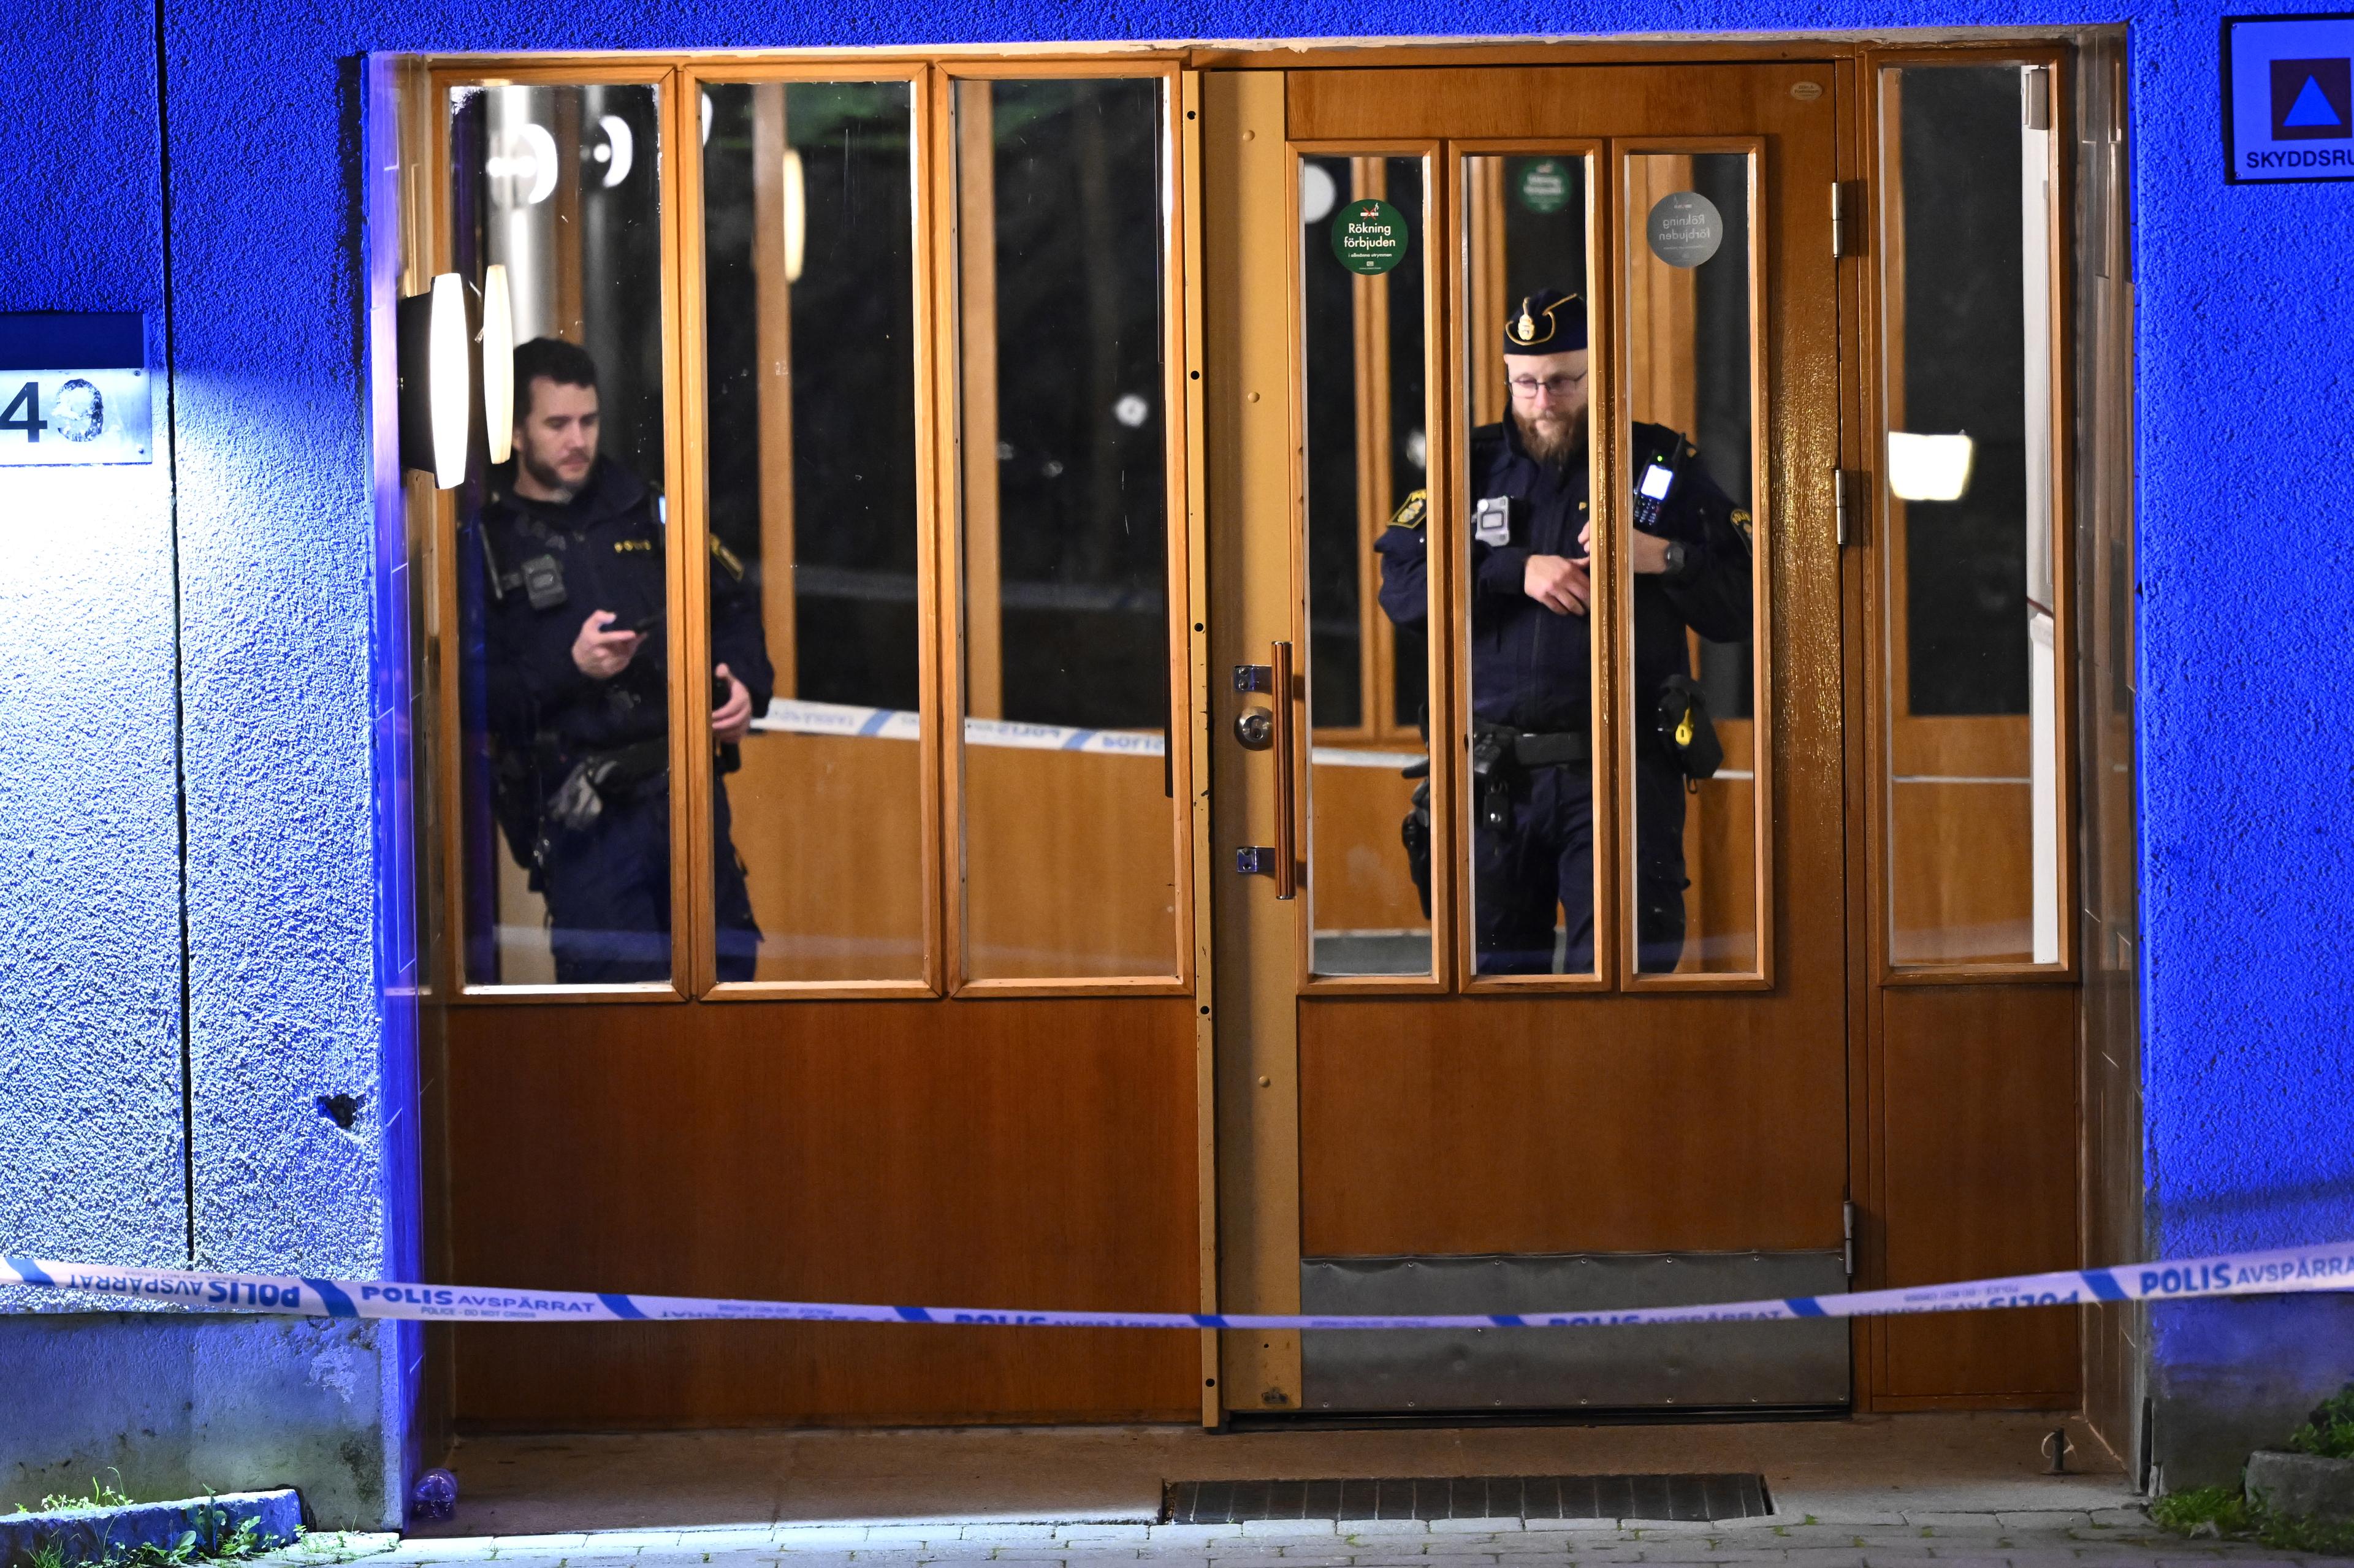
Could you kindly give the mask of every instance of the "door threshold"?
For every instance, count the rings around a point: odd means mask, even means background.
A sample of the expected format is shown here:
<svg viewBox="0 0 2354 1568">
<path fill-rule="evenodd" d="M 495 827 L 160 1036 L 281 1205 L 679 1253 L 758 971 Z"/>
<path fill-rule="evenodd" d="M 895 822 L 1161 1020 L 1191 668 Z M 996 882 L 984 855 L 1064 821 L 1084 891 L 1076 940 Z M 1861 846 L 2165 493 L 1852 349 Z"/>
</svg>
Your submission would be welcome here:
<svg viewBox="0 0 2354 1568">
<path fill-rule="evenodd" d="M 1474 1427 L 1487 1428 L 1701 1425 L 1843 1421 L 1853 1414 L 1851 1405 L 1700 1406 L 1673 1408 L 1602 1408 L 1381 1412 L 1234 1412 L 1227 1414 L 1221 1430 L 1236 1433 L 1405 1430 Z"/>
</svg>

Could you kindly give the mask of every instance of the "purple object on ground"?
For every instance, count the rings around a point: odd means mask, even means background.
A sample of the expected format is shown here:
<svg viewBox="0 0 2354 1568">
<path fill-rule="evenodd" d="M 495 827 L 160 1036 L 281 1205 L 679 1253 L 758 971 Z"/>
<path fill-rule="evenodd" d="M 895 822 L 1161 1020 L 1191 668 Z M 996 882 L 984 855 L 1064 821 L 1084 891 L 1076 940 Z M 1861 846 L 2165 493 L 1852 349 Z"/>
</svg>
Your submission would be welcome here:
<svg viewBox="0 0 2354 1568">
<path fill-rule="evenodd" d="M 412 1519 L 445 1520 L 453 1517 L 458 1499 L 458 1487 L 454 1476 L 447 1469 L 438 1467 L 426 1472 L 419 1478 L 412 1490 Z"/>
</svg>

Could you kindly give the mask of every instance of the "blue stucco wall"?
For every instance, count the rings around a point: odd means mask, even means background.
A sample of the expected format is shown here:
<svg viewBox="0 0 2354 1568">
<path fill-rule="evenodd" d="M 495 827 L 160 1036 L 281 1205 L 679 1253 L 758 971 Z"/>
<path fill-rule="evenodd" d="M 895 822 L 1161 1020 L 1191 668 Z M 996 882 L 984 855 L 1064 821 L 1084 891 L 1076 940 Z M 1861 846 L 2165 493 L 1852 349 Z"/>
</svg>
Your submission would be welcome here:
<svg viewBox="0 0 2354 1568">
<path fill-rule="evenodd" d="M 2354 601 L 2354 441 L 2349 435 L 2354 186 L 2226 188 L 2218 144 L 2217 0 L 1377 0 L 1348 9 L 1240 0 L 878 7 L 849 0 L 165 1 L 178 546 L 185 669 L 191 1149 L 180 1146 L 178 832 L 172 787 L 171 519 L 160 469 L 73 478 L 0 474 L 0 1242 L 69 1255 L 166 1261 L 193 1225 L 198 1256 L 224 1264 L 362 1274 L 413 1258 L 413 1065 L 406 1052 L 403 853 L 397 841 L 398 574 L 371 492 L 362 103 L 367 51 L 813 46 L 1033 39 L 1744 32 L 2124 23 L 2131 26 L 2137 281 L 2139 628 L 2147 1208 L 2153 1252 L 2183 1253 L 2354 1234 L 2354 1135 L 2344 1112 L 2354 1061 L 2344 1019 L 2354 956 L 2338 917 L 2354 901 L 2354 776 L 2338 738 L 2354 730 L 2354 687 L 2334 673 Z M 17 172 L 0 238 L 0 308 L 163 308 L 154 12 L 103 0 L 16 17 L 0 80 L 0 167 Z M 2203 1479 L 2354 1369 L 2354 1300 L 2164 1307 L 2152 1315 L 2158 1452 L 2170 1482 Z M 335 1493 L 355 1521 L 391 1505 L 366 1478 L 398 1449 L 408 1348 L 357 1337 L 330 1383 L 363 1389 L 334 1416 L 364 1441 Z M 350 1133 L 314 1113 L 316 1095 L 363 1097 Z M 57 157 L 59 117 L 87 128 L 80 161 Z M 291 1369 L 316 1350 L 256 1350 Z"/>
<path fill-rule="evenodd" d="M 180 1054 L 179 833 L 175 784 L 174 646 L 168 472 L 161 463 L 92 471 L 0 469 L 0 1238 L 57 1234 L 154 1263 L 180 1257 L 186 1246 Z M 152 16 L 139 6 L 83 9 L 56 24 L 58 48 L 80 69 L 37 82 L 27 69 L 0 75 L 0 169 L 46 173 L 15 179 L 0 236 L 0 308 L 162 312 L 160 134 L 155 124 Z M 61 122 L 90 127 L 87 157 L 60 164 L 50 127 Z"/>
<path fill-rule="evenodd" d="M 0 470 L 0 1248 L 57 1257 L 339 1272 L 384 1268 L 403 1234 L 386 1210 L 416 1208 L 376 1113 L 404 1056 L 378 935 L 377 850 L 370 746 L 371 559 L 364 421 L 355 384 L 359 322 L 345 322 L 317 384 L 298 387 L 265 344 L 239 364 L 214 351 L 216 323 L 242 338 L 216 295 L 199 297 L 198 359 L 179 355 L 175 408 L 156 400 L 157 461 L 143 467 Z M 117 1316 L 86 1301 L 17 1295 L 1 1303 L 0 1357 L 11 1391 L 0 1404 L 0 1507 L 75 1485 L 112 1466 L 142 1494 L 186 1495 L 264 1478 L 301 1485 L 323 1522 L 371 1525 L 394 1519 L 411 1336 L 388 1328 Z M 167 278 L 155 11 L 149 5 L 109 4 L 44 12 L 0 44 L 0 164 L 9 193 L 0 232 L 0 309 L 148 312 L 151 365 L 165 366 L 182 289 Z M 333 408 L 346 483 L 303 499 L 308 464 L 243 440 L 237 429 L 278 408 L 302 424 L 302 399 Z M 362 1124 L 345 1134 L 316 1112 L 314 1097 L 343 1088 L 366 1097 Z M 196 159 L 189 180 L 207 203 L 246 185 L 242 171 Z M 355 211 L 340 178 L 325 198 L 340 224 Z"/>
</svg>

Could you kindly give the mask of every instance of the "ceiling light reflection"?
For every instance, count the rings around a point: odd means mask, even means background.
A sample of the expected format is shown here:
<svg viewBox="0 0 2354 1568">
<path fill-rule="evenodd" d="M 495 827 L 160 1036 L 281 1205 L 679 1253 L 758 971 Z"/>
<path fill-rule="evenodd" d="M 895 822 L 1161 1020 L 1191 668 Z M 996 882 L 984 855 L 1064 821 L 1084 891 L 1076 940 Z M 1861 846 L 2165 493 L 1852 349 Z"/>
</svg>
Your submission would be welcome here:
<svg viewBox="0 0 2354 1568">
<path fill-rule="evenodd" d="M 1906 501 L 1952 502 L 1960 499 L 1967 490 L 1974 460 L 1975 442 L 1967 433 L 1929 435 L 1892 430 L 1887 437 L 1887 480 L 1893 495 Z"/>
</svg>

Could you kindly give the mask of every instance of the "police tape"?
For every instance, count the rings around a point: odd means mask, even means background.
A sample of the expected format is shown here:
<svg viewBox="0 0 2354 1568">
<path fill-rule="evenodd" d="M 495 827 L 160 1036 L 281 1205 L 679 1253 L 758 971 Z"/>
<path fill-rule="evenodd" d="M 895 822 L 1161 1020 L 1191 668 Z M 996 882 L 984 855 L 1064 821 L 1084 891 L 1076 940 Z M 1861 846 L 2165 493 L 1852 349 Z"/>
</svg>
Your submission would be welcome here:
<svg viewBox="0 0 2354 1568">
<path fill-rule="evenodd" d="M 147 1267 L 112 1267 L 0 1255 L 0 1286 L 10 1284 L 131 1298 L 210 1312 L 440 1321 L 616 1321 L 767 1320 L 801 1322 L 980 1325 L 1166 1330 L 1332 1330 L 1590 1327 L 1844 1318 L 2144 1300 L 2168 1300 L 2354 1289 L 2354 1242 L 1901 1288 L 1713 1304 L 1550 1313 L 1352 1316 L 1039 1310 L 746 1300 L 558 1290 L 505 1290 L 415 1283 L 320 1278 Z"/>
<path fill-rule="evenodd" d="M 967 716 L 963 731 L 969 746 L 1160 758 L 1165 751 L 1164 736 L 1156 731 L 1092 729 Z M 912 711 L 779 698 L 751 726 L 757 731 L 848 737 L 911 741 L 920 738 L 920 716 Z M 1419 752 L 1364 750 L 1319 745 L 1311 749 L 1315 765 L 1398 769 L 1426 760 Z"/>
</svg>

